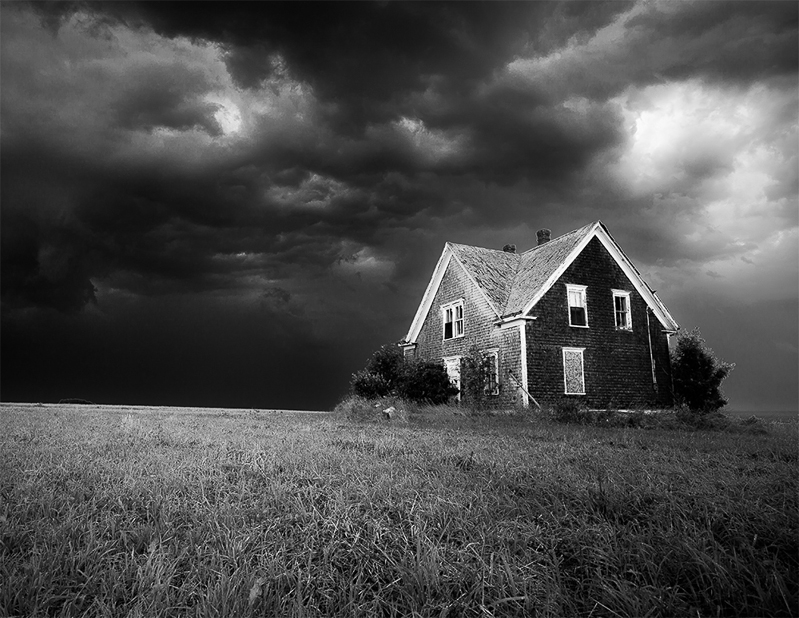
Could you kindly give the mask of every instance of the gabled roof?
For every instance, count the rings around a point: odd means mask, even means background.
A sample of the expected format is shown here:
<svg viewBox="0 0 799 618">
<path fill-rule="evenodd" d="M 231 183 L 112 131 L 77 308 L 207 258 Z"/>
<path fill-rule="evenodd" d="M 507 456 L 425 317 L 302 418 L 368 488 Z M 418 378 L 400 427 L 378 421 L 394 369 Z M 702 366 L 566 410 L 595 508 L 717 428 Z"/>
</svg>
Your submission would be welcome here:
<svg viewBox="0 0 799 618">
<path fill-rule="evenodd" d="M 526 313 L 525 307 L 534 296 L 544 287 L 548 290 L 551 285 L 546 285 L 551 276 L 567 261 L 571 263 L 569 258 L 576 248 L 589 235 L 596 224 L 590 224 L 581 228 L 565 234 L 533 248 L 521 254 L 516 273 L 511 285 L 506 305 L 503 312 L 504 316 L 517 314 L 522 312 Z"/>
<path fill-rule="evenodd" d="M 483 295 L 500 320 L 527 314 L 540 299 L 552 286 L 592 239 L 597 237 L 624 272 L 666 330 L 673 331 L 679 328 L 664 305 L 643 279 L 638 271 L 601 222 L 597 221 L 551 240 L 520 254 L 447 242 L 405 340 L 409 342 L 415 342 L 448 266 L 453 258 Z"/>
<path fill-rule="evenodd" d="M 471 277 L 485 295 L 489 303 L 497 314 L 501 314 L 504 310 L 511 288 L 509 284 L 513 279 L 518 269 L 519 256 L 513 253 L 452 243 L 447 243 L 454 256 L 464 269 Z"/>
</svg>

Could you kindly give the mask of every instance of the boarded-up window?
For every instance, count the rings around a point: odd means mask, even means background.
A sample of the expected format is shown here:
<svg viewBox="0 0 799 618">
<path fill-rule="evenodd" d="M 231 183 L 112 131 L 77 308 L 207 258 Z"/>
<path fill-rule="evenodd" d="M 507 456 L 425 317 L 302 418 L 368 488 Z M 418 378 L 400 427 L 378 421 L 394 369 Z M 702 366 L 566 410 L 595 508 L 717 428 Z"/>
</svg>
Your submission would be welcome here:
<svg viewBox="0 0 799 618">
<path fill-rule="evenodd" d="M 583 348 L 563 348 L 564 381 L 565 387 L 565 394 L 585 394 L 584 367 Z"/>
</svg>

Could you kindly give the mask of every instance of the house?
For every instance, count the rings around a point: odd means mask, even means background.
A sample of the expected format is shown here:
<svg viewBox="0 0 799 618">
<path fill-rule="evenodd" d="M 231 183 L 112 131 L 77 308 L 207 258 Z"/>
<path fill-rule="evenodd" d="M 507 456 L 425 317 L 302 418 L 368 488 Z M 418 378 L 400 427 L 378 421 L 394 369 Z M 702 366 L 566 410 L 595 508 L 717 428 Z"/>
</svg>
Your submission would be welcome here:
<svg viewBox="0 0 799 618">
<path fill-rule="evenodd" d="M 672 404 L 669 339 L 680 327 L 600 220 L 553 239 L 549 230 L 539 230 L 537 246 L 520 254 L 509 244 L 502 251 L 447 242 L 402 345 L 406 357 L 443 361 L 451 380 L 460 387 L 460 358 L 477 349 L 488 362 L 489 369 L 485 389 L 496 406 L 555 404 L 571 399 L 592 408 L 666 407 Z"/>
</svg>

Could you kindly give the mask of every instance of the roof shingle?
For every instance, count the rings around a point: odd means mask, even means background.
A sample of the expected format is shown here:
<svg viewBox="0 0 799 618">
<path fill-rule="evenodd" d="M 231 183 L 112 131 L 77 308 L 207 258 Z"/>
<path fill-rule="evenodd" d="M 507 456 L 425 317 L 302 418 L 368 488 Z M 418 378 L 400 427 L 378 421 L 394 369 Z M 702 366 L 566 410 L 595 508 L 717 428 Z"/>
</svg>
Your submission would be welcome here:
<svg viewBox="0 0 799 618">
<path fill-rule="evenodd" d="M 510 316 L 521 312 L 525 306 L 545 284 L 549 278 L 566 259 L 580 242 L 593 228 L 595 224 L 591 223 L 520 254 L 453 243 L 448 243 L 455 257 L 475 280 L 500 316 Z"/>
</svg>

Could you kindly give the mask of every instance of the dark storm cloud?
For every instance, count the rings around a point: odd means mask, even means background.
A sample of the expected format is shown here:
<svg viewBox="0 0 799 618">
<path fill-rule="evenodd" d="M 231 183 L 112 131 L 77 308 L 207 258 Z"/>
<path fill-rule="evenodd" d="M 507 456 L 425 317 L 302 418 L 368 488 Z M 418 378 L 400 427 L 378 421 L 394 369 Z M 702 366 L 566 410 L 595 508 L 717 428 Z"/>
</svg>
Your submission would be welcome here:
<svg viewBox="0 0 799 618">
<path fill-rule="evenodd" d="M 360 360 L 374 344 L 402 336 L 444 240 L 529 249 L 540 226 L 560 234 L 601 217 L 634 258 L 661 270 L 685 265 L 731 287 L 741 283 L 714 261 L 731 255 L 738 264 L 767 262 L 786 253 L 773 231 L 796 226 L 795 114 L 797 7 L 792 3 L 151 3 L 101 3 L 2 5 L 2 289 L 5 326 L 13 331 L 15 314 L 34 307 L 81 315 L 83 332 L 99 334 L 91 316 L 168 341 L 170 328 L 158 323 L 160 311 L 173 325 L 185 311 L 187 324 L 175 327 L 174 343 L 200 354 L 225 356 L 224 330 L 243 343 L 243 328 L 269 322 L 261 353 L 244 344 L 250 358 L 277 372 L 281 364 L 268 354 L 270 346 L 300 364 L 300 355 L 287 353 L 291 341 L 327 355 L 314 361 L 329 392 L 342 377 L 330 369 L 342 347 Z M 754 178 L 767 188 L 746 198 L 756 213 L 739 206 L 756 236 L 731 233 L 724 216 L 706 209 L 745 192 Z M 221 331 L 206 350 L 185 343 L 213 320 Z M 687 121 L 667 116 L 685 108 Z M 240 358 L 241 375 L 253 376 Z"/>
<path fill-rule="evenodd" d="M 668 42 L 673 49 L 682 49 L 681 53 L 661 58 L 662 77 L 681 79 L 701 74 L 713 79 L 746 83 L 778 75 L 795 76 L 799 63 L 796 52 L 799 23 L 799 5 L 791 2 L 744 2 L 736 3 L 714 2 L 698 2 L 682 6 L 679 11 L 665 5 L 662 9 L 656 7 L 629 20 L 625 26 L 636 33 L 635 45 L 642 48 L 646 41 Z"/>
<path fill-rule="evenodd" d="M 50 228 L 43 230 L 34 222 L 15 213 L 4 213 L 2 235 L 3 252 L 2 275 L 1 282 L 4 308 L 33 304 L 71 313 L 81 310 L 87 303 L 96 302 L 96 291 L 90 277 L 98 272 L 97 260 L 83 238 L 64 228 Z"/>
<path fill-rule="evenodd" d="M 307 81 L 324 97 L 339 101 L 390 101 L 399 93 L 420 88 L 430 77 L 441 76 L 455 84 L 483 78 L 529 44 L 552 46 L 560 45 L 576 33 L 590 33 L 630 5 L 617 2 L 580 4 L 583 9 L 544 3 L 509 3 L 500 8 L 494 3 L 344 3 L 310 2 L 296 6 L 291 3 L 264 3 L 254 6 L 244 3 L 208 3 L 199 4 L 190 10 L 179 3 L 143 3 L 136 5 L 91 5 L 94 9 L 131 24 L 145 24 L 167 37 L 183 36 L 213 41 L 225 47 L 233 75 L 241 85 L 252 87 L 271 75 L 276 65 L 264 59 L 279 52 L 299 78 Z M 537 37 L 546 28 L 547 39 Z"/>
<path fill-rule="evenodd" d="M 524 79 L 525 87 L 537 95 L 564 99 L 570 96 L 582 96 L 601 101 L 609 99 L 633 85 L 642 86 L 675 80 L 696 79 L 745 87 L 753 82 L 786 76 L 795 82 L 799 63 L 795 52 L 799 39 L 797 24 L 799 9 L 795 3 L 777 2 L 725 2 L 657 3 L 640 3 L 636 10 L 616 24 L 604 36 L 566 47 L 559 51 L 555 62 L 534 58 L 520 60 L 506 79 Z"/>
<path fill-rule="evenodd" d="M 561 93 L 550 84 L 501 77 L 504 65 L 526 51 L 544 55 L 569 41 L 564 54 L 583 43 L 630 5 L 534 4 L 489 5 L 413 4 L 229 5 L 205 3 L 194 6 L 148 3 L 142 5 L 105 3 L 87 6 L 107 24 L 117 21 L 172 37 L 183 36 L 222 45 L 228 68 L 241 85 L 252 88 L 271 76 L 289 73 L 309 85 L 321 104 L 312 124 L 265 129 L 237 154 L 239 166 L 227 157 L 187 170 L 159 156 L 118 169 L 98 165 L 90 194 L 80 196 L 75 215 L 123 269 L 183 278 L 211 269 L 202 235 L 194 242 L 163 244 L 173 234 L 191 239 L 202 226 L 225 231 L 217 237 L 231 241 L 224 251 L 234 251 L 253 227 L 290 235 L 313 224 L 332 240 L 339 233 L 368 242 L 376 221 L 389 226 L 417 216 L 420 204 L 402 184 L 426 185 L 419 177 L 434 172 L 437 181 L 417 196 L 431 213 L 446 214 L 454 186 L 465 182 L 514 184 L 534 180 L 538 196 L 547 196 L 547 185 L 560 185 L 561 200 L 571 198 L 562 181 L 581 172 L 599 153 L 618 147 L 625 139 L 618 109 L 600 102 L 570 108 L 560 103 L 581 89 L 580 82 L 561 74 Z M 126 70 L 125 88 L 109 102 L 117 129 L 199 129 L 217 137 L 222 130 L 213 114 L 220 107 L 201 98 L 209 87 L 208 77 L 172 62 Z M 698 39 L 690 54 L 727 59 L 724 50 L 709 54 L 723 25 L 747 23 L 758 36 L 774 30 L 764 47 L 784 44 L 791 13 L 779 15 L 726 6 L 726 10 L 691 7 L 680 13 L 648 8 L 624 23 L 629 34 L 620 47 L 630 59 L 622 69 L 642 79 L 655 77 L 634 67 L 650 57 L 636 52 L 645 40 L 651 46 L 673 41 L 683 23 L 691 22 L 691 34 Z M 442 130 L 441 139 L 461 139 L 459 155 L 427 160 L 391 126 L 405 114 L 426 123 L 421 132 Z M 312 212 L 262 209 L 267 191 L 303 185 L 293 199 L 314 191 L 326 208 Z M 719 172 L 725 165 L 711 157 L 695 158 L 684 169 L 696 179 Z M 519 212 L 510 205 L 506 208 L 477 211 L 473 223 L 489 219 L 498 224 L 511 221 Z M 311 177 L 316 173 L 362 190 L 337 197 Z M 321 262 L 333 263 L 336 249 L 312 252 Z M 269 250 L 266 237 L 252 249 Z M 607 72 L 595 71 L 593 78 L 608 80 Z M 59 20 L 70 14 L 58 6 Z"/>
<path fill-rule="evenodd" d="M 201 73 L 183 71 L 181 65 L 174 63 L 148 67 L 140 67 L 130 73 L 128 77 L 132 86 L 122 90 L 113 104 L 113 108 L 117 115 L 116 122 L 119 127 L 127 129 L 143 129 L 150 130 L 160 127 L 169 129 L 184 130 L 199 128 L 214 136 L 221 135 L 221 129 L 213 114 L 218 110 L 218 105 L 202 101 L 198 95 L 205 93 L 209 86 Z"/>
</svg>

